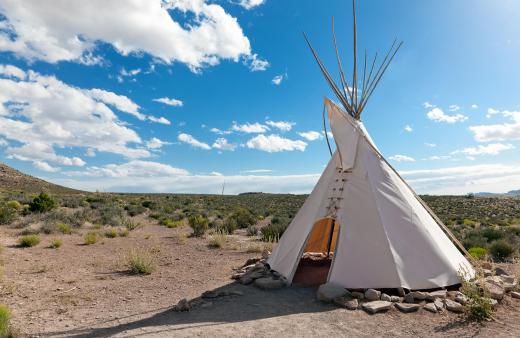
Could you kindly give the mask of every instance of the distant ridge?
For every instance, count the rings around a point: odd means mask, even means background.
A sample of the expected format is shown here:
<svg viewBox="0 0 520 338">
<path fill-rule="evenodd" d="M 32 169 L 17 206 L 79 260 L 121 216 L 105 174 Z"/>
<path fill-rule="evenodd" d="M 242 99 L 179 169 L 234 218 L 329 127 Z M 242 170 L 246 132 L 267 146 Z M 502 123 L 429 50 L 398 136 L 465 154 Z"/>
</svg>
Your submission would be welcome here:
<svg viewBox="0 0 520 338">
<path fill-rule="evenodd" d="M 516 189 L 518 190 L 513 190 L 509 191 L 506 193 L 498 193 L 482 192 L 474 193 L 474 196 L 481 197 L 487 197 L 506 196 L 520 196 L 520 189 Z"/>
<path fill-rule="evenodd" d="M 0 162 L 0 192 L 14 191 L 23 192 L 34 193 L 43 191 L 51 193 L 79 193 L 80 191 L 53 184 L 43 180 L 23 173 Z"/>
</svg>

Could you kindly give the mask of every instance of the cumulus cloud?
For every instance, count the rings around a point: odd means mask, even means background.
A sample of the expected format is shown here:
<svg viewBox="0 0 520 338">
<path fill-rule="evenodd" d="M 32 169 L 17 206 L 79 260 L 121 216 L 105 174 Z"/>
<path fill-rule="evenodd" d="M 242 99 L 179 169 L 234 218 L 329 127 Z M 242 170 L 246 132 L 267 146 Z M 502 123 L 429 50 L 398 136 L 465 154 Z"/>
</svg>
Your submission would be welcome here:
<svg viewBox="0 0 520 338">
<path fill-rule="evenodd" d="M 266 0 L 239 0 L 238 4 L 244 8 L 248 10 L 261 5 L 265 3 Z"/>
<path fill-rule="evenodd" d="M 513 121 L 510 123 L 483 125 L 470 126 L 469 129 L 474 135 L 474 139 L 479 142 L 501 141 L 512 140 L 516 140 L 520 139 L 520 112 L 512 111 L 500 111 L 493 114 L 497 114 L 499 113 L 505 117 L 509 118 Z"/>
<path fill-rule="evenodd" d="M 282 74 L 278 75 L 277 75 L 271 80 L 272 84 L 276 85 L 277 86 L 281 84 L 284 79 L 287 79 L 287 73 Z"/>
<path fill-rule="evenodd" d="M 253 169 L 251 170 L 244 170 L 240 172 L 242 173 L 270 173 L 274 171 L 270 169 Z"/>
<path fill-rule="evenodd" d="M 472 104 L 471 107 L 473 109 L 478 109 L 478 105 L 476 104 Z"/>
<path fill-rule="evenodd" d="M 206 150 L 210 150 L 211 148 L 208 144 L 200 141 L 196 139 L 191 135 L 184 133 L 182 133 L 178 135 L 178 140 L 184 143 L 186 143 L 196 148 L 198 148 Z"/>
<path fill-rule="evenodd" d="M 169 165 L 156 162 L 138 160 L 134 160 L 129 162 L 121 164 L 109 164 L 101 167 L 95 166 L 88 167 L 85 171 L 70 171 L 65 173 L 66 175 L 73 176 L 100 177 L 121 178 L 146 177 L 175 176 L 190 174 L 187 170 L 174 167 Z"/>
<path fill-rule="evenodd" d="M 444 113 L 443 109 L 437 108 L 433 108 L 432 110 L 427 113 L 427 117 L 431 120 L 435 121 L 436 122 L 443 122 L 450 123 L 450 124 L 458 122 L 462 122 L 468 119 L 465 115 L 459 114 L 451 115 Z"/>
<path fill-rule="evenodd" d="M 500 111 L 496 109 L 492 108 L 488 108 L 486 116 L 487 118 L 491 118 L 492 116 L 500 113 Z"/>
<path fill-rule="evenodd" d="M 389 159 L 398 162 L 415 162 L 415 159 L 409 156 L 398 154 L 392 156 L 390 156 Z"/>
<path fill-rule="evenodd" d="M 227 139 L 223 138 L 219 138 L 213 143 L 212 147 L 215 149 L 222 150 L 233 151 L 236 149 L 237 145 L 232 143 L 229 143 Z"/>
<path fill-rule="evenodd" d="M 270 65 L 268 61 L 263 59 L 259 58 L 257 54 L 252 54 L 252 55 L 245 58 L 245 62 L 244 63 L 248 65 L 250 70 L 253 72 L 261 71 L 265 71 Z"/>
<path fill-rule="evenodd" d="M 232 133 L 231 131 L 227 130 L 223 130 L 216 128 L 211 128 L 210 131 L 216 134 L 221 135 L 227 135 Z"/>
<path fill-rule="evenodd" d="M 60 171 L 60 168 L 51 166 L 47 162 L 43 161 L 34 161 L 33 164 L 34 167 L 39 170 L 47 172 L 56 172 Z"/>
<path fill-rule="evenodd" d="M 165 145 L 168 145 L 172 143 L 164 141 L 163 141 L 155 137 L 154 137 L 146 142 L 146 147 L 149 149 L 153 150 L 157 150 L 161 148 Z"/>
<path fill-rule="evenodd" d="M 461 150 L 457 150 L 451 153 L 454 154 L 459 154 L 461 153 L 469 156 L 484 155 L 497 155 L 501 152 L 508 150 L 515 149 L 514 145 L 511 144 L 493 143 L 486 145 L 479 145 L 476 147 L 468 147 Z"/>
<path fill-rule="evenodd" d="M 99 57 L 93 55 L 99 42 L 109 43 L 121 55 L 137 55 L 146 53 L 168 64 L 175 61 L 184 63 L 195 71 L 205 66 L 218 64 L 221 59 L 237 61 L 242 57 L 252 57 L 249 39 L 244 34 L 237 20 L 226 12 L 220 5 L 203 0 L 186 1 L 182 0 L 134 0 L 123 5 L 119 2 L 96 0 L 75 2 L 69 1 L 52 1 L 54 2 L 3 0 L 0 10 L 3 17 L 0 22 L 3 28 L 0 32 L 0 51 L 9 51 L 29 60 L 38 59 L 53 63 L 61 61 L 74 61 L 89 64 L 99 62 Z M 188 22 L 179 22 L 170 15 L 177 13 L 193 16 Z M 255 57 L 256 63 L 262 61 Z"/>
<path fill-rule="evenodd" d="M 267 136 L 260 134 L 246 142 L 246 146 L 251 149 L 259 150 L 271 153 L 275 152 L 290 151 L 304 151 L 308 143 L 300 140 L 293 140 L 281 137 L 279 135 L 273 134 Z"/>
<path fill-rule="evenodd" d="M 0 65 L 0 74 L 4 76 L 4 77 L 13 78 L 21 80 L 25 78 L 26 74 L 23 70 L 17 67 L 10 65 Z"/>
<path fill-rule="evenodd" d="M 83 159 L 70 158 L 56 154 L 56 149 L 62 149 L 66 147 L 76 147 L 117 154 L 130 158 L 148 157 L 150 154 L 147 150 L 137 147 L 142 141 L 138 134 L 119 118 L 111 107 L 122 113 L 130 114 L 140 119 L 150 118 L 140 113 L 136 104 L 126 97 L 100 89 L 85 90 L 68 85 L 52 76 L 45 76 L 32 71 L 24 72 L 17 72 L 20 77 L 13 78 L 0 73 L 0 135 L 6 139 L 22 143 L 5 150 L 9 156 L 29 161 L 42 161 L 58 163 L 64 165 L 84 165 Z"/>
<path fill-rule="evenodd" d="M 409 125 L 405 125 L 404 130 L 407 132 L 412 132 L 413 130 L 413 128 Z"/>
<path fill-rule="evenodd" d="M 267 120 L 265 123 L 270 126 L 284 132 L 290 131 L 295 124 L 294 122 L 280 121 L 276 121 Z"/>
<path fill-rule="evenodd" d="M 434 155 L 427 158 L 422 159 L 424 160 L 427 160 L 434 161 L 450 159 L 452 157 L 448 155 Z"/>
<path fill-rule="evenodd" d="M 178 107 L 182 107 L 183 105 L 183 101 L 177 99 L 165 97 L 161 97 L 163 98 L 157 98 L 152 100 L 155 102 L 157 102 L 165 104 L 171 106 Z"/>
<path fill-rule="evenodd" d="M 322 133 L 315 131 L 309 131 L 305 132 L 300 132 L 297 134 L 309 141 L 314 141 L 323 138 L 323 137 Z"/>
<path fill-rule="evenodd" d="M 423 105 L 423 107 L 427 109 L 433 108 L 436 106 L 428 102 L 424 102 Z"/>
<path fill-rule="evenodd" d="M 460 110 L 460 106 L 455 104 L 454 105 L 450 105 L 448 108 L 449 111 L 451 112 L 455 112 L 459 110 Z"/>
<path fill-rule="evenodd" d="M 258 122 L 254 123 L 248 123 L 242 124 L 240 125 L 235 122 L 233 122 L 231 129 L 231 130 L 244 133 L 263 133 L 271 129 L 267 126 L 259 123 Z"/>
</svg>

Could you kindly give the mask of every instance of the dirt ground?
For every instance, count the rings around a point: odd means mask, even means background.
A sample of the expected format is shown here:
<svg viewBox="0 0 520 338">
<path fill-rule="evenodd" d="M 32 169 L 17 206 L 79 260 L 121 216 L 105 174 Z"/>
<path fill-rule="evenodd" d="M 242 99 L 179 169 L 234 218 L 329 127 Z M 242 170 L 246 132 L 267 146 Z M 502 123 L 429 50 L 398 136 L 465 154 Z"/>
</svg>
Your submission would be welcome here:
<svg viewBox="0 0 520 338">
<path fill-rule="evenodd" d="M 520 337 L 520 301 L 508 297 L 495 315 L 495 321 L 481 325 L 464 322 L 460 316 L 450 313 L 432 314 L 422 310 L 413 314 L 403 314 L 394 308 L 385 314 L 369 315 L 360 310 L 350 311 L 315 301 L 315 289 L 293 287 L 272 291 L 265 291 L 231 282 L 230 277 L 233 268 L 241 266 L 247 258 L 255 256 L 235 243 L 229 249 L 210 249 L 206 239 L 188 238 L 184 243 L 175 235 L 188 229 L 171 229 L 155 225 L 148 225 L 131 232 L 130 237 L 106 238 L 93 245 L 83 245 L 83 236 L 79 233 L 71 235 L 42 235 L 42 243 L 32 248 L 24 249 L 17 247 L 15 230 L 0 229 L 0 244 L 5 247 L 1 256 L 4 268 L 0 289 L 0 302 L 8 305 L 13 310 L 13 323 L 22 335 L 41 337 L 61 336 L 66 337 L 134 337 L 138 336 L 155 337 L 221 337 L 338 337 L 386 337 L 390 336 L 441 337 L 449 336 L 458 337 Z M 133 246 L 154 251 L 157 258 L 157 269 L 149 276 L 132 276 L 125 271 L 124 257 Z M 199 304 L 189 312 L 176 312 L 171 309 L 181 298 L 194 299 L 209 290 L 239 291 L 234 295 L 200 300 Z M 48 249 L 50 242 L 56 238 L 63 239 L 64 245 L 58 249 Z M 247 241 L 247 237 L 237 236 L 234 241 Z"/>
</svg>

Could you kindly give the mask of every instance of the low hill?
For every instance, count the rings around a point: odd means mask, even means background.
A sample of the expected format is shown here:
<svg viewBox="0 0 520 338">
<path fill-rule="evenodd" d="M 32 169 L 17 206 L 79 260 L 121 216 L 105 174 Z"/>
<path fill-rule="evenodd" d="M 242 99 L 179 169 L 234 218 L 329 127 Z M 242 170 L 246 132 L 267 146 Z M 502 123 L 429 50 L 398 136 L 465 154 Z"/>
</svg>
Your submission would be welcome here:
<svg viewBox="0 0 520 338">
<path fill-rule="evenodd" d="M 51 193 L 78 193 L 79 191 L 50 183 L 38 178 L 25 174 L 2 163 L 0 163 L 0 192 L 15 191 L 26 192 L 39 192 L 43 191 Z"/>
</svg>

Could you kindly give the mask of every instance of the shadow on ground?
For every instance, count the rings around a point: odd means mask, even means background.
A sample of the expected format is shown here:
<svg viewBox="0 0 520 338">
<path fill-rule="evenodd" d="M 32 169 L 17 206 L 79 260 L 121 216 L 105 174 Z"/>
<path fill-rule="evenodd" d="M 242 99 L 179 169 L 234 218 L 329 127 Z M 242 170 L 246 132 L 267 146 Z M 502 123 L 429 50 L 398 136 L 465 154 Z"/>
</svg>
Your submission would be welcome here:
<svg viewBox="0 0 520 338">
<path fill-rule="evenodd" d="M 174 303 L 171 307 L 153 310 L 146 313 L 141 313 L 94 324 L 92 328 L 79 328 L 66 331 L 44 332 L 36 336 L 96 337 L 105 337 L 127 332 L 125 336 L 139 336 L 148 333 L 174 335 L 177 330 L 183 330 L 198 327 L 209 327 L 220 324 L 242 322 L 301 313 L 314 313 L 335 310 L 334 306 L 321 303 L 315 300 L 315 289 L 291 287 L 277 290 L 264 291 L 251 286 L 245 286 L 238 283 L 231 283 L 211 291 L 215 293 L 226 293 L 231 295 L 208 298 L 198 297 L 189 302 L 196 304 L 193 309 L 187 312 L 177 312 L 172 310 Z M 232 295 L 237 292 L 242 295 Z"/>
</svg>

